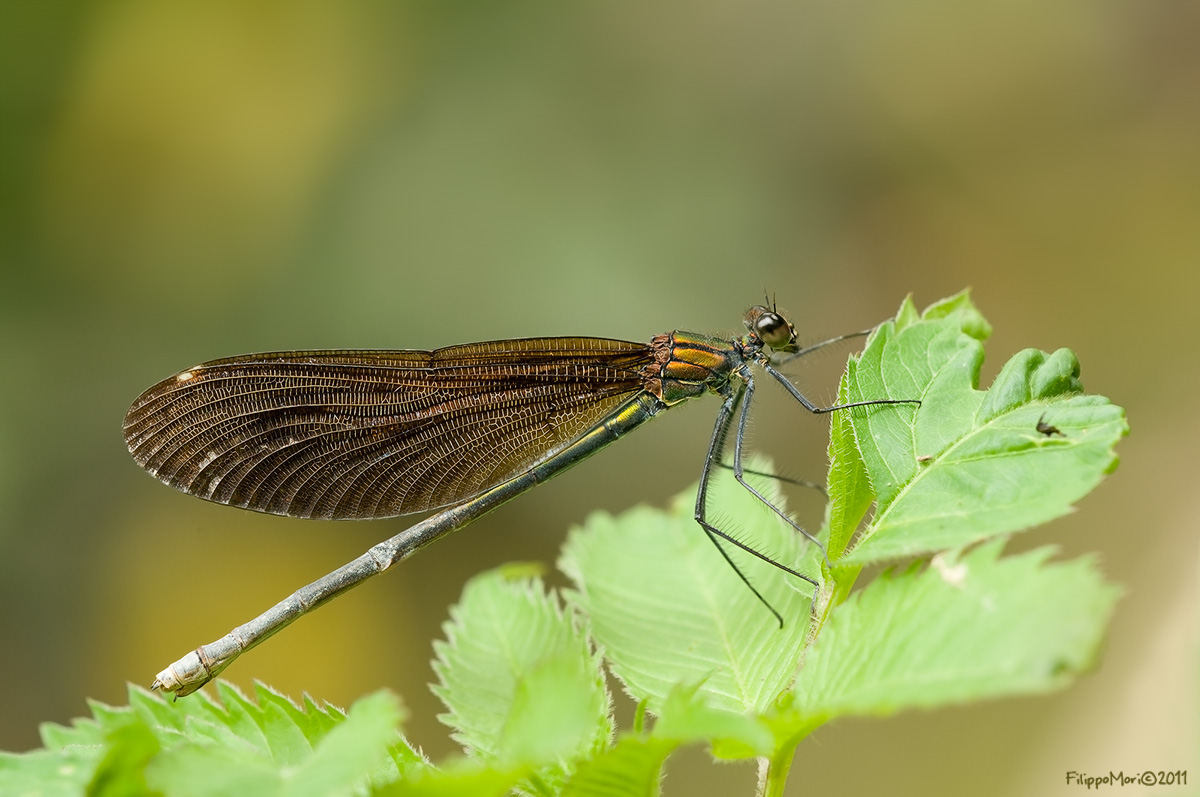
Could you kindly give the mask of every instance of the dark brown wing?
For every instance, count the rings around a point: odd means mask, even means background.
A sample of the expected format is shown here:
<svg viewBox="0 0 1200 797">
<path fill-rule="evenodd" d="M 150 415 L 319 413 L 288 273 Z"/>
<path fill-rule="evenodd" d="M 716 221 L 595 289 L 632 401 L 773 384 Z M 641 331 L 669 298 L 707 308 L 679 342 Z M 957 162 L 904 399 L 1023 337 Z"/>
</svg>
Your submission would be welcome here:
<svg viewBox="0 0 1200 797">
<path fill-rule="evenodd" d="M 544 338 L 472 344 L 433 351 L 322 351 L 269 353 L 219 360 L 196 366 L 148 389 L 130 407 L 123 429 L 134 460 L 164 483 L 207 500 L 274 514 L 334 519 L 391 517 L 457 503 L 507 479 L 582 435 L 643 385 L 640 370 L 652 361 L 648 345 L 594 338 Z"/>
</svg>

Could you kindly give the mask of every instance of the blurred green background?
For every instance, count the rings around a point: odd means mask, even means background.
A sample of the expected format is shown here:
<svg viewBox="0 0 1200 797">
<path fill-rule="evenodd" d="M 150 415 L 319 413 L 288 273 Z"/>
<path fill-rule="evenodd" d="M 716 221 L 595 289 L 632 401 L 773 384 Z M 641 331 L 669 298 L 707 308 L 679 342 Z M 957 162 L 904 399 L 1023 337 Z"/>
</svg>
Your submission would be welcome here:
<svg viewBox="0 0 1200 797">
<path fill-rule="evenodd" d="M 800 748 L 789 793 L 1058 794 L 1068 771 L 1196 769 L 1197 375 L 1194 352 L 1200 233 L 1200 5 L 1188 0 L 914 2 L 851 4 L 774 0 L 635 3 L 19 2 L 0 5 L 0 703 L 0 750 L 36 747 L 38 722 L 84 715 L 87 697 L 122 703 L 127 679 L 146 685 L 158 669 L 403 527 L 406 521 L 328 525 L 261 516 L 204 503 L 162 487 L 135 467 L 122 444 L 121 419 L 135 395 L 162 377 L 205 359 L 260 350 L 327 347 L 421 348 L 503 337 L 574 334 L 642 340 L 671 329 L 734 334 L 744 308 L 772 291 L 808 342 L 879 322 L 911 291 L 922 306 L 968 285 L 995 327 L 985 379 L 1021 347 L 1075 348 L 1087 387 L 1127 407 L 1133 428 L 1119 471 L 1069 517 L 1015 540 L 1014 547 L 1056 543 L 1068 558 L 1097 550 L 1106 573 L 1127 588 L 1099 667 L 1066 693 L 874 721 L 839 721 Z M 409 736 L 437 758 L 452 750 L 429 691 L 431 643 L 469 575 L 512 559 L 552 561 L 568 527 L 593 510 L 663 502 L 697 477 L 716 403 L 691 404 L 289 629 L 227 672 L 241 686 L 255 678 L 345 705 L 378 686 L 397 689 L 414 712 Z M 751 442 L 796 476 L 822 474 L 826 422 L 800 413 L 778 389 L 765 388 Z M 668 794 L 749 793 L 753 766 L 712 766 L 698 750 L 671 764 Z M 819 398 L 831 395 L 835 374 L 803 382 Z M 801 518 L 819 518 L 821 508 L 796 495 Z"/>
</svg>

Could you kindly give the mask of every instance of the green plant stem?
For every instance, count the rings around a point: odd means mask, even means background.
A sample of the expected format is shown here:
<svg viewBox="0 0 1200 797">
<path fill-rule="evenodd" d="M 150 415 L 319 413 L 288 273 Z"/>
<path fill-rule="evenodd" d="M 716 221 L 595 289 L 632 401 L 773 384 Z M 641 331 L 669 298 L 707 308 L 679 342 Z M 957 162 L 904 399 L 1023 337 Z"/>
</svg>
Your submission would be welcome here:
<svg viewBox="0 0 1200 797">
<path fill-rule="evenodd" d="M 782 797 L 797 745 L 789 743 L 785 745 L 772 756 L 759 758 L 759 780 L 756 793 L 759 797 Z"/>
</svg>

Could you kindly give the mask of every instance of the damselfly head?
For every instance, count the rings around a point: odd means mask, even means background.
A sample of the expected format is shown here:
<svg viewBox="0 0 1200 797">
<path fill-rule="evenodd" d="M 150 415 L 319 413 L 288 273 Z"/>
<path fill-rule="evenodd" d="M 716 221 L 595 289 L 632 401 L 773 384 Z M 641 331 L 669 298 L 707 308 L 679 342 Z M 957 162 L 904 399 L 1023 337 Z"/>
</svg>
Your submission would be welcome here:
<svg viewBox="0 0 1200 797">
<path fill-rule="evenodd" d="M 744 323 L 751 336 L 772 349 L 783 352 L 793 352 L 798 350 L 795 330 L 792 324 L 777 312 L 764 306 L 754 306 L 747 311 L 744 318 Z"/>
</svg>

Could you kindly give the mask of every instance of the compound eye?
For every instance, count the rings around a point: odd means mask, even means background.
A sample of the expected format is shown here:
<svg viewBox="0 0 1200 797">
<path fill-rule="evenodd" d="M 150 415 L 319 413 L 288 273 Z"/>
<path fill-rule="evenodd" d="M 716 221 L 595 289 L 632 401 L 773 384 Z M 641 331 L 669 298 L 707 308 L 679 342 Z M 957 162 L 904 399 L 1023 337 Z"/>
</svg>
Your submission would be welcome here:
<svg viewBox="0 0 1200 797">
<path fill-rule="evenodd" d="M 754 321 L 754 332 L 766 345 L 778 349 L 786 347 L 794 342 L 794 332 L 791 326 L 783 317 L 773 312 L 765 312 Z"/>
</svg>

